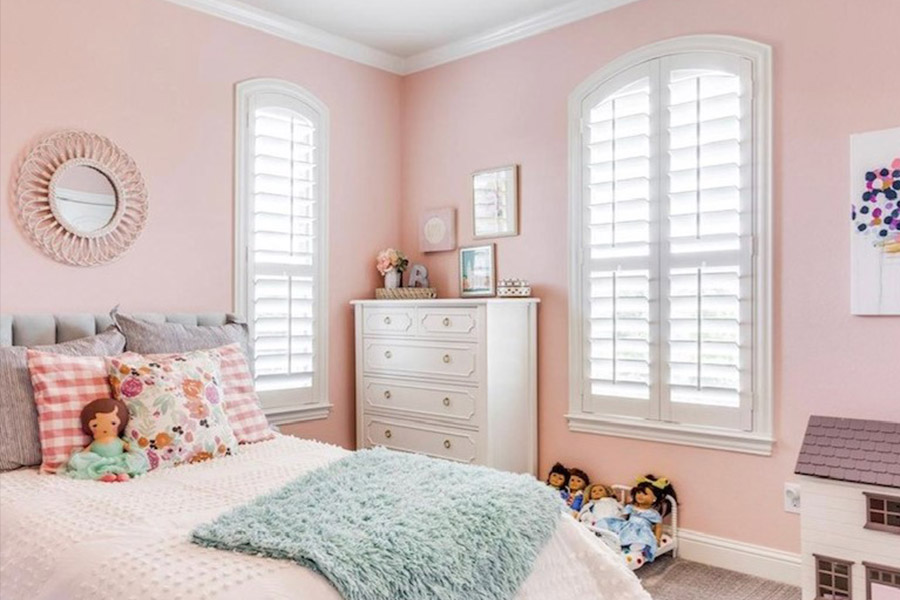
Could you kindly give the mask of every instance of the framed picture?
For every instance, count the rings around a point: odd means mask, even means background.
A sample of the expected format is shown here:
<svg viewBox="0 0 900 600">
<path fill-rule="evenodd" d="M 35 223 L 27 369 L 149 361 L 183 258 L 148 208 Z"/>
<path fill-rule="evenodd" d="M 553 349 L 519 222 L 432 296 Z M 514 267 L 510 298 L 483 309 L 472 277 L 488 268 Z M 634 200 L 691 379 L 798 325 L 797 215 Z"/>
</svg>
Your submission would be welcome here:
<svg viewBox="0 0 900 600">
<path fill-rule="evenodd" d="M 851 160 L 850 182 L 851 204 L 850 218 L 851 252 L 851 312 L 855 315 L 900 315 L 900 127 L 852 135 L 850 140 Z"/>
<path fill-rule="evenodd" d="M 473 218 L 475 238 L 491 238 L 518 235 L 518 165 L 512 165 L 474 172 L 472 177 L 473 193 Z"/>
<path fill-rule="evenodd" d="M 480 246 L 464 247 L 460 249 L 459 256 L 460 290 L 461 297 L 495 296 L 496 290 L 495 265 L 495 244 L 489 244 Z"/>
<path fill-rule="evenodd" d="M 445 251 L 456 249 L 456 208 L 443 208 L 424 211 L 420 220 L 419 239 L 419 248 L 422 253 Z"/>
</svg>

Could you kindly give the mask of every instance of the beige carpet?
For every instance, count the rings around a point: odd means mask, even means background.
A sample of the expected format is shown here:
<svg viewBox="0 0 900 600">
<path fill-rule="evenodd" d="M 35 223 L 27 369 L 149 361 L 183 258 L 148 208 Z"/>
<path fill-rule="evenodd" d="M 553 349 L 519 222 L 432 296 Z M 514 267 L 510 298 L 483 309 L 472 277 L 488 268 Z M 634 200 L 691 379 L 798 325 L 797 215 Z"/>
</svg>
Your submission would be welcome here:
<svg viewBox="0 0 900 600">
<path fill-rule="evenodd" d="M 799 588 L 693 562 L 665 557 L 643 567 L 637 572 L 645 587 L 654 600 L 800 600 L 801 594 Z"/>
</svg>

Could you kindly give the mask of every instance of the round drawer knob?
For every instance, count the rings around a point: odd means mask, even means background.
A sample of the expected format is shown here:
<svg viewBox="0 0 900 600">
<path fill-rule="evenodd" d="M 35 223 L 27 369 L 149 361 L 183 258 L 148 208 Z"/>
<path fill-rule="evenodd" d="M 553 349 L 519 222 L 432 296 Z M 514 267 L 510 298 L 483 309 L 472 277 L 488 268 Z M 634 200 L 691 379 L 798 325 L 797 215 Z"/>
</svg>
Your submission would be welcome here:
<svg viewBox="0 0 900 600">
<path fill-rule="evenodd" d="M 443 404 L 445 407 L 449 407 L 451 402 L 449 397 L 444 397 L 443 400 Z"/>
<path fill-rule="evenodd" d="M 392 433 L 390 429 L 386 429 L 384 434 L 387 439 L 388 437 L 388 439 L 392 437 Z"/>
<path fill-rule="evenodd" d="M 385 316 L 384 318 L 384 322 L 386 325 L 390 325 L 391 323 L 391 319 L 389 316 Z"/>
<path fill-rule="evenodd" d="M 451 321 L 449 318 L 445 317 L 442 322 L 445 327 L 449 327 L 451 323 Z"/>
<path fill-rule="evenodd" d="M 390 399 L 391 397 L 391 393 L 389 390 L 385 390 L 384 393 L 384 398 L 386 399 Z"/>
<path fill-rule="evenodd" d="M 391 351 L 385 351 L 384 354 L 385 358 L 389 359 L 393 356 L 392 355 Z"/>
<path fill-rule="evenodd" d="M 445 354 L 442 359 L 444 363 L 450 363 L 451 359 L 451 357 L 449 354 Z"/>
<path fill-rule="evenodd" d="M 451 447 L 451 442 L 448 438 L 446 441 L 445 439 L 443 445 L 445 449 L 450 449 Z"/>
</svg>

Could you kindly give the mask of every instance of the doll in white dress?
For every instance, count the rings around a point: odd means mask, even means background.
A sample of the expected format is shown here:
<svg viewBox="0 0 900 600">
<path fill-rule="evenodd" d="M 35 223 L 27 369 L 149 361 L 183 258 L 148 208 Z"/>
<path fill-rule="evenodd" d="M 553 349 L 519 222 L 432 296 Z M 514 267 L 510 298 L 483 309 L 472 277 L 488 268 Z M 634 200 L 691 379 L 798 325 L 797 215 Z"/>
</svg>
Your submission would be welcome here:
<svg viewBox="0 0 900 600">
<path fill-rule="evenodd" d="M 605 485 L 599 483 L 595 483 L 588 486 L 585 491 L 585 498 L 587 499 L 580 511 L 575 514 L 580 522 L 592 527 L 595 527 L 600 520 L 607 518 L 613 518 L 620 515 L 622 508 L 611 488 Z"/>
</svg>

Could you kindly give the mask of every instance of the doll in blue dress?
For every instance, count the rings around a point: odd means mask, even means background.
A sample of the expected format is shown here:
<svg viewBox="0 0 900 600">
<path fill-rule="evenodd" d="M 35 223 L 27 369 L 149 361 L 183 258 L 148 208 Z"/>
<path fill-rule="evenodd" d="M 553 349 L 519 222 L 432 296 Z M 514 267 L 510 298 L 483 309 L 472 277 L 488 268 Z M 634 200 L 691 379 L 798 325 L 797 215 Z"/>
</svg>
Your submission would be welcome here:
<svg viewBox="0 0 900 600">
<path fill-rule="evenodd" d="M 569 495 L 569 469 L 557 461 L 551 468 L 546 481 L 546 484 L 558 491 L 561 499 L 568 505 Z"/>
<path fill-rule="evenodd" d="M 640 478 L 630 493 L 631 502 L 625 506 L 620 516 L 603 519 L 597 522 L 596 527 L 609 530 L 616 534 L 619 538 L 629 568 L 636 569 L 646 562 L 652 562 L 655 558 L 662 535 L 662 520 L 671 510 L 671 504 L 668 497 L 677 498 L 675 491 L 667 479 L 648 475 Z"/>
<path fill-rule="evenodd" d="M 129 417 L 129 412 L 125 404 L 118 399 L 105 398 L 91 401 L 81 410 L 82 431 L 94 439 L 88 446 L 73 452 L 66 466 L 65 473 L 68 477 L 109 482 L 126 481 L 149 470 L 149 461 L 142 452 L 131 452 L 130 444 L 120 437 L 125 430 Z"/>
</svg>

